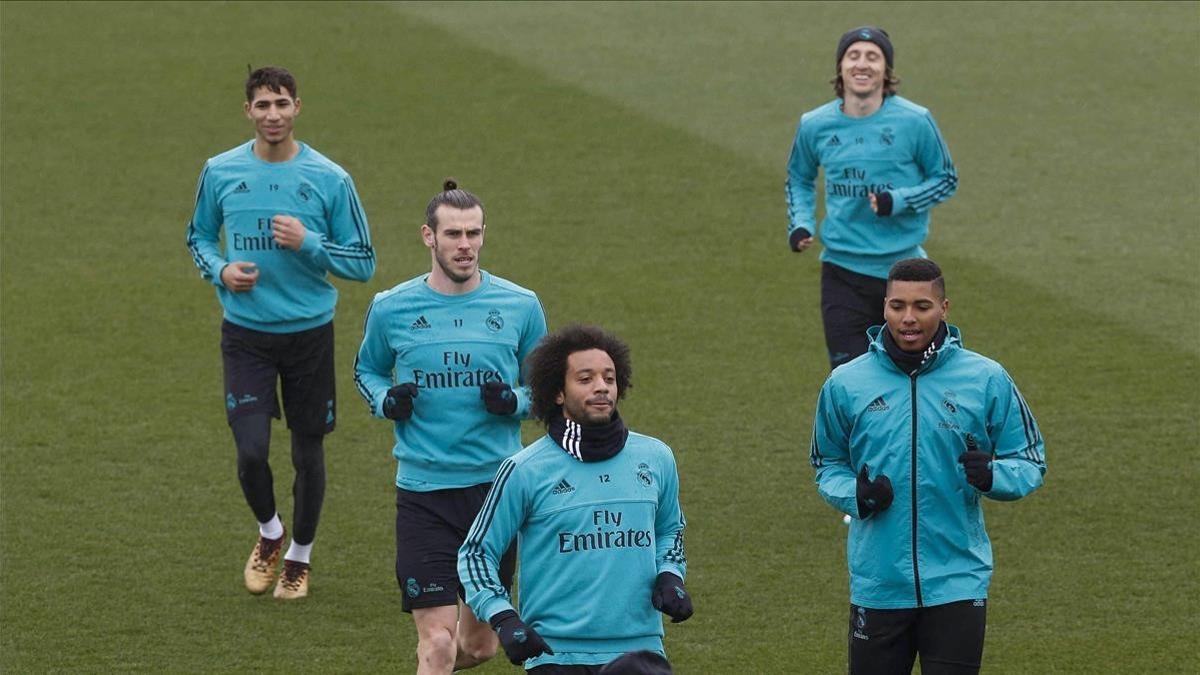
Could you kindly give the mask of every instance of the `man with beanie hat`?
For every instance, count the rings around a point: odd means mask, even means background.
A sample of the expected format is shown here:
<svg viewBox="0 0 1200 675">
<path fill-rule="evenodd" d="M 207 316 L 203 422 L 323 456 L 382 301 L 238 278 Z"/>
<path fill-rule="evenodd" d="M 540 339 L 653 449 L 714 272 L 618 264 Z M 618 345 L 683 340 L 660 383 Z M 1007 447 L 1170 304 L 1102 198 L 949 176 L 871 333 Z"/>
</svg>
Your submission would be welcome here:
<svg viewBox="0 0 1200 675">
<path fill-rule="evenodd" d="M 789 218 L 788 241 L 793 252 L 804 252 L 818 233 L 822 242 L 821 309 L 829 360 L 832 369 L 866 352 L 868 344 L 866 330 L 882 318 L 886 276 L 892 264 L 903 258 L 926 257 L 922 245 L 929 232 L 929 209 L 954 195 L 958 177 L 944 141 L 930 111 L 895 94 L 899 81 L 894 73 L 895 51 L 887 31 L 872 25 L 845 32 L 837 44 L 833 85 L 837 98 L 802 115 L 791 151 L 785 188 Z M 823 168 L 825 185 L 825 217 L 818 228 L 815 218 L 817 168 Z"/>
</svg>

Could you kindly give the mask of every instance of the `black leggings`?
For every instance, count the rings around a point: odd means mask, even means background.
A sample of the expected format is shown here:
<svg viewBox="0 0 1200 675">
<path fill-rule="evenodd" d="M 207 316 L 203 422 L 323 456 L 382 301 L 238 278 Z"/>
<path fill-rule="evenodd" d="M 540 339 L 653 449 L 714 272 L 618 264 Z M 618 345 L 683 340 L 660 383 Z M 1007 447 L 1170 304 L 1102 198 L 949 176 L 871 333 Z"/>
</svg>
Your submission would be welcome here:
<svg viewBox="0 0 1200 675">
<path fill-rule="evenodd" d="M 231 425 L 237 449 L 238 477 L 245 497 L 257 520 L 262 523 L 270 520 L 276 513 L 272 473 L 268 462 L 271 428 L 271 417 L 265 414 L 255 414 L 236 418 Z M 314 539 L 324 498 L 326 480 L 323 441 L 324 436 L 320 434 L 305 434 L 291 431 L 292 462 L 296 473 L 293 487 L 294 507 L 292 536 L 295 542 L 302 545 L 310 544 Z"/>
</svg>

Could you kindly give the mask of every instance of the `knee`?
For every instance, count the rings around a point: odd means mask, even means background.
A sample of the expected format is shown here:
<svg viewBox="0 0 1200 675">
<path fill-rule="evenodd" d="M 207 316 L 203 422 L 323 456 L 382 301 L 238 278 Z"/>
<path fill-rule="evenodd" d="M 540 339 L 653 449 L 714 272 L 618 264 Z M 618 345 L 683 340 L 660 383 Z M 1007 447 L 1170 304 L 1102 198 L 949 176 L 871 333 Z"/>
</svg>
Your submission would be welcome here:
<svg viewBox="0 0 1200 675">
<path fill-rule="evenodd" d="M 235 420 L 231 425 L 237 451 L 239 471 L 252 470 L 261 468 L 267 465 L 270 441 L 270 420 L 265 416 L 254 415 Z"/>
<path fill-rule="evenodd" d="M 239 438 L 237 444 L 237 461 L 239 472 L 257 471 L 268 467 L 269 441 L 255 438 L 251 439 Z"/>
<path fill-rule="evenodd" d="M 490 630 L 472 631 L 473 632 L 462 631 L 460 635 L 460 646 L 463 653 L 470 661 L 476 664 L 484 662 L 494 657 L 498 650 L 499 643 L 496 634 Z"/>
<path fill-rule="evenodd" d="M 319 435 L 313 436 L 302 436 L 297 434 L 293 436 L 292 451 L 292 458 L 293 466 L 297 472 L 303 472 L 320 471 L 324 466 L 323 437 Z"/>
<path fill-rule="evenodd" d="M 420 663 L 435 672 L 450 672 L 455 663 L 456 651 L 455 636 L 448 630 L 440 628 L 419 634 L 417 651 Z"/>
</svg>

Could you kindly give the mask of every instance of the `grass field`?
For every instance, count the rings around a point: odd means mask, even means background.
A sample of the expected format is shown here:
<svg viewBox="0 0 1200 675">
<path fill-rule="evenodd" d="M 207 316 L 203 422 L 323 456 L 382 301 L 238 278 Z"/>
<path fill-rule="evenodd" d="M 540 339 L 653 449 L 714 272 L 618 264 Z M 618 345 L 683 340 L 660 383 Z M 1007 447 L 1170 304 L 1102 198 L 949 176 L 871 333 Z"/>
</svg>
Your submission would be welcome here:
<svg viewBox="0 0 1200 675">
<path fill-rule="evenodd" d="M 984 668 L 1001 673 L 1200 672 L 1196 517 L 1200 420 L 1200 131 L 1200 4 L 758 4 L 4 3 L 0 6 L 0 443 L 0 671 L 412 671 L 415 639 L 392 574 L 393 463 L 387 425 L 369 417 L 353 390 L 350 367 L 371 295 L 429 268 L 416 228 L 443 175 L 454 175 L 487 203 L 489 231 L 483 266 L 539 292 L 552 328 L 579 319 L 609 326 L 633 343 L 635 386 L 622 412 L 633 427 L 672 444 L 680 465 L 696 617 L 667 631 L 667 649 L 680 673 L 843 673 L 847 600 L 843 525 L 817 495 L 806 458 L 815 395 L 827 373 L 817 305 L 818 258 L 787 252 L 782 187 L 787 153 L 799 114 L 828 100 L 834 45 L 844 29 L 872 21 L 892 32 L 902 93 L 934 111 L 961 174 L 959 194 L 935 211 L 928 251 L 947 270 L 952 317 L 970 347 L 1002 361 L 1021 386 L 1047 438 L 1047 485 L 1026 501 L 986 507 L 996 558 Z M 340 427 L 327 443 L 330 484 L 314 557 L 312 598 L 287 606 L 243 592 L 239 575 L 255 531 L 236 481 L 233 446 L 222 414 L 217 304 L 182 243 L 202 161 L 249 138 L 239 90 L 248 64 L 282 63 L 297 73 L 304 107 L 297 134 L 353 173 L 371 223 L 380 269 L 369 284 L 338 283 Z M 274 464 L 280 489 L 292 476 L 281 444 Z M 517 672 L 500 658 L 475 672 Z"/>
</svg>

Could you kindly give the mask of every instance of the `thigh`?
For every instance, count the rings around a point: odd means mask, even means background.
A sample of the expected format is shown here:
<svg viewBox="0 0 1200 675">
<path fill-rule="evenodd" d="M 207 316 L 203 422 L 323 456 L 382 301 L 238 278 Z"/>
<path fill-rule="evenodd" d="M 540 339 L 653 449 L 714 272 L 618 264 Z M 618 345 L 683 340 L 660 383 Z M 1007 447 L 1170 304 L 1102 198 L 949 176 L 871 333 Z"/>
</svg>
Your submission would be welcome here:
<svg viewBox="0 0 1200 675">
<path fill-rule="evenodd" d="M 310 435 L 331 433 L 334 429 L 336 417 L 335 363 L 333 322 L 321 326 L 289 335 L 285 352 L 280 354 L 280 373 L 283 404 L 289 429 Z"/>
<path fill-rule="evenodd" d="M 853 675 L 907 675 L 911 672 L 917 649 L 915 634 L 917 610 L 878 610 L 851 605 L 849 625 L 849 672 Z"/>
<path fill-rule="evenodd" d="M 923 608 L 918 624 L 917 639 L 923 675 L 966 675 L 978 673 L 981 664 L 986 624 L 986 599 L 977 599 Z"/>
<path fill-rule="evenodd" d="M 821 295 L 822 320 L 831 367 L 836 367 L 866 352 L 869 342 L 866 332 L 871 326 L 883 323 L 883 304 L 886 282 L 850 272 L 825 262 L 822 268 Z"/>
<path fill-rule="evenodd" d="M 448 606 L 457 607 L 460 593 L 460 586 L 457 574 L 457 554 L 465 536 L 448 518 L 445 491 L 425 493 L 397 489 L 396 541 L 396 576 L 402 592 L 402 609 L 407 612 L 423 608 Z"/>
<path fill-rule="evenodd" d="M 438 606 L 436 607 L 416 608 L 411 611 L 417 631 L 419 640 L 426 641 L 436 634 L 446 632 L 453 636 L 457 634 L 457 606 Z"/>
<path fill-rule="evenodd" d="M 224 379 L 227 420 L 231 425 L 236 419 L 253 414 L 264 414 L 278 418 L 280 414 L 276 393 L 277 367 L 271 356 L 273 336 L 241 327 L 224 320 L 221 329 L 221 347 Z"/>
</svg>

